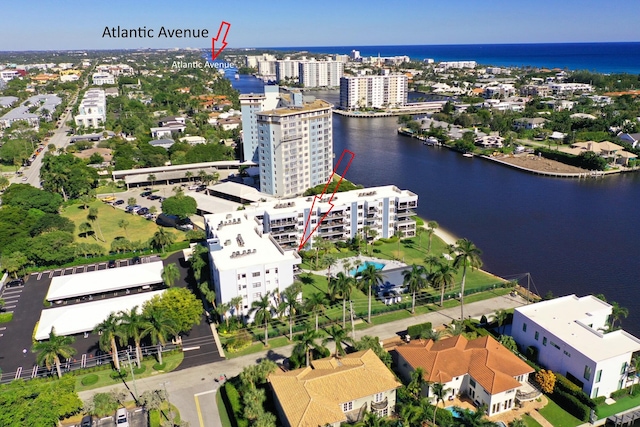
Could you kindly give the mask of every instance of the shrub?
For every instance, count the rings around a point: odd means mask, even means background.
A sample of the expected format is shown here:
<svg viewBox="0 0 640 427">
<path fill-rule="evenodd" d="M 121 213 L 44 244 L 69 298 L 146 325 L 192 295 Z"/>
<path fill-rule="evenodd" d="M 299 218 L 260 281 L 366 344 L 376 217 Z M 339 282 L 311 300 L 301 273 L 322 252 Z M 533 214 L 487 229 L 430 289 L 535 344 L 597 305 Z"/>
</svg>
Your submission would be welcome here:
<svg viewBox="0 0 640 427">
<path fill-rule="evenodd" d="M 230 382 L 226 382 L 224 386 L 224 392 L 223 396 L 228 404 L 228 408 L 233 415 L 236 421 L 235 425 L 238 427 L 248 427 L 248 421 L 243 416 L 243 410 L 241 402 L 240 396 L 235 386 Z"/>
<path fill-rule="evenodd" d="M 556 383 L 556 376 L 553 372 L 549 370 L 542 369 L 535 374 L 535 380 L 541 388 L 544 393 L 549 394 L 553 393 Z"/>
<path fill-rule="evenodd" d="M 167 363 L 161 363 L 163 364 L 157 363 L 156 362 L 153 366 L 153 369 L 157 371 L 165 370 L 164 369 Z"/>
<path fill-rule="evenodd" d="M 52 307 L 51 306 L 51 302 L 45 299 L 43 302 L 43 306 L 46 308 Z"/>
<path fill-rule="evenodd" d="M 556 389 L 558 389 L 577 398 L 579 401 L 590 408 L 595 408 L 596 406 L 595 402 L 578 386 L 562 375 L 556 372 Z"/>
<path fill-rule="evenodd" d="M 146 365 L 142 364 L 141 364 L 140 368 L 136 367 L 133 370 L 134 374 L 139 375 L 145 372 L 146 370 Z"/>
<path fill-rule="evenodd" d="M 13 313 L 9 312 L 7 313 L 0 313 L 0 324 L 10 322 L 13 318 Z"/>
<path fill-rule="evenodd" d="M 121 371 L 114 371 L 110 373 L 110 377 L 115 380 L 119 380 L 126 379 L 128 375 L 128 372 L 124 369 L 119 370 Z"/>
<path fill-rule="evenodd" d="M 597 405 L 601 405 L 605 403 L 606 397 L 607 396 L 599 396 L 595 398 L 594 397 L 593 402 Z"/>
<path fill-rule="evenodd" d="M 81 384 L 85 386 L 89 386 L 97 383 L 99 379 L 98 375 L 94 374 L 90 374 L 86 376 L 81 380 Z"/>
<path fill-rule="evenodd" d="M 373 246 L 382 246 L 384 242 L 381 241 L 382 239 L 378 240 L 377 240 L 372 243 Z"/>
<path fill-rule="evenodd" d="M 590 408 L 586 405 L 582 403 L 579 399 L 572 395 L 558 389 L 552 394 L 552 399 L 562 408 L 569 413 L 582 421 L 588 421 L 590 413 Z"/>
<path fill-rule="evenodd" d="M 418 338 L 425 334 L 425 332 L 430 331 L 432 328 L 432 323 L 430 322 L 425 322 L 427 323 L 423 323 L 410 326 L 407 329 L 407 334 L 412 338 Z"/>
<path fill-rule="evenodd" d="M 236 333 L 234 337 L 228 340 L 226 344 L 226 349 L 231 352 L 238 351 L 245 348 L 251 344 L 251 337 L 249 333 L 245 330 L 241 330 Z"/>
</svg>

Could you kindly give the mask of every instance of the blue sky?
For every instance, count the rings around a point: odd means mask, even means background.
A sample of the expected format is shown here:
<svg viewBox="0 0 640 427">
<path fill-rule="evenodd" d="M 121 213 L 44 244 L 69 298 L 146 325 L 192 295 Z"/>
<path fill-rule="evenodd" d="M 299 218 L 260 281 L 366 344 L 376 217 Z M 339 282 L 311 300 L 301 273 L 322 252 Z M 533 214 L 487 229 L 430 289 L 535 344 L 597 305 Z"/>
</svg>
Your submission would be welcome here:
<svg viewBox="0 0 640 427">
<path fill-rule="evenodd" d="M 444 44 L 575 42 L 640 41 L 640 27 L 636 24 L 640 11 L 640 2 L 633 0 L 489 0 L 448 0 L 396 1 L 324 0 L 306 1 L 278 0 L 272 1 L 244 0 L 173 0 L 113 0 L 94 3 L 76 0 L 27 0 L 27 2 L 4 2 L 0 11 L 0 50 L 101 49 L 117 48 L 210 47 L 210 39 L 115 39 L 101 38 L 105 26 L 127 28 L 148 27 L 158 31 L 159 27 L 205 29 L 215 36 L 222 20 L 231 24 L 228 40 L 230 47 L 326 46 L 353 45 Z"/>
</svg>

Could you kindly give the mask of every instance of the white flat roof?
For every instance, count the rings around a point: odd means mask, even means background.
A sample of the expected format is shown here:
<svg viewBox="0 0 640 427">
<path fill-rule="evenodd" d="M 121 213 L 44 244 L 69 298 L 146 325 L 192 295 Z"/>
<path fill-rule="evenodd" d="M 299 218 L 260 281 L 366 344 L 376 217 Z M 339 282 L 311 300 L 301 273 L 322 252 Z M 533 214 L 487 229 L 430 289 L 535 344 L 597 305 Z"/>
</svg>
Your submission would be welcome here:
<svg viewBox="0 0 640 427">
<path fill-rule="evenodd" d="M 161 260 L 149 263 L 132 265 L 125 267 L 120 267 L 83 273 L 54 277 L 51 282 L 46 298 L 49 301 L 55 301 L 107 292 L 133 288 L 162 283 L 161 273 L 164 267 Z"/>
<path fill-rule="evenodd" d="M 258 202 L 261 200 L 269 201 L 277 199 L 271 195 L 259 192 L 258 190 L 253 187 L 235 182 L 227 181 L 229 182 L 223 182 L 208 187 L 210 190 L 248 200 L 252 202 Z"/>
<path fill-rule="evenodd" d="M 184 194 L 195 199 L 199 210 L 213 214 L 216 213 L 220 213 L 236 211 L 242 204 L 231 201 L 199 192 L 191 191 Z"/>
<path fill-rule="evenodd" d="M 205 221 L 209 223 L 209 230 L 219 238 L 222 249 L 211 251 L 211 256 L 215 265 L 218 270 L 232 270 L 257 265 L 278 263 L 289 260 L 294 264 L 298 264 L 302 261 L 295 251 L 284 251 L 269 235 L 261 233 L 262 226 L 257 223 L 252 215 L 246 215 L 242 210 L 223 214 L 205 215 Z M 219 226 L 222 221 L 223 225 Z"/>
<path fill-rule="evenodd" d="M 55 333 L 61 336 L 72 335 L 92 331 L 96 325 L 103 321 L 113 312 L 118 312 L 124 310 L 128 310 L 136 306 L 142 307 L 145 302 L 165 291 L 161 290 L 159 291 L 147 292 L 138 294 L 59 307 L 42 310 L 35 336 L 35 340 L 43 340 L 48 338 L 52 327 L 55 328 Z"/>
<path fill-rule="evenodd" d="M 515 310 L 523 314 L 554 335 L 592 360 L 597 361 L 605 360 L 622 354 L 640 351 L 640 339 L 623 330 L 618 330 L 608 333 L 597 331 L 587 326 L 590 322 L 589 319 L 594 316 L 605 316 L 611 313 L 611 306 L 605 302 L 591 295 L 580 297 L 573 295 L 566 296 L 517 308 Z"/>
</svg>

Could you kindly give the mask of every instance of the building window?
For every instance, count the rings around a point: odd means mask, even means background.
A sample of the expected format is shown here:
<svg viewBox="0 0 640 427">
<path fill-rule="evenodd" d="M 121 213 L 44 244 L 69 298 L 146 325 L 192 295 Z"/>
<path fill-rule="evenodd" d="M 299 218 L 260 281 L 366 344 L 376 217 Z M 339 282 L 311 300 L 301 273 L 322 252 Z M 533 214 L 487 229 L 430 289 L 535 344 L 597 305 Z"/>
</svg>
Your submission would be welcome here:
<svg viewBox="0 0 640 427">
<path fill-rule="evenodd" d="M 522 331 L 525 332 L 526 332 L 527 328 L 527 324 L 525 323 L 523 323 L 522 327 Z"/>
<path fill-rule="evenodd" d="M 591 368 L 587 365 L 585 365 L 583 376 L 585 378 L 583 379 L 590 380 L 591 372 Z"/>
<path fill-rule="evenodd" d="M 342 406 L 343 412 L 351 411 L 353 408 L 353 401 L 348 402 L 344 403 L 343 404 Z"/>
<path fill-rule="evenodd" d="M 593 395 L 594 399 L 596 397 L 598 397 L 599 387 L 596 387 L 594 390 L 594 397 Z"/>
<path fill-rule="evenodd" d="M 542 340 L 543 346 L 545 346 L 547 345 L 547 338 L 545 337 L 543 337 L 543 342 Z"/>
<path fill-rule="evenodd" d="M 601 369 L 597 371 L 596 376 L 595 382 L 597 383 L 600 382 L 602 374 L 602 370 Z M 596 392 L 596 396 L 597 398 L 597 394 Z"/>
<path fill-rule="evenodd" d="M 539 333 L 537 330 L 534 335 L 534 339 L 537 340 L 539 339 Z"/>
<path fill-rule="evenodd" d="M 253 288 L 257 288 L 261 287 L 261 282 L 255 282 L 252 284 Z"/>
<path fill-rule="evenodd" d="M 260 272 L 254 272 L 253 274 L 252 272 L 252 277 L 258 277 L 260 276 Z"/>
<path fill-rule="evenodd" d="M 625 373 L 627 369 L 627 362 L 624 362 L 621 368 L 620 375 L 621 373 L 621 375 Z"/>
<path fill-rule="evenodd" d="M 374 402 L 377 403 L 382 401 L 384 397 L 384 393 L 376 393 L 374 397 Z"/>
<path fill-rule="evenodd" d="M 474 388 L 476 387 L 476 382 L 474 380 L 470 378 L 469 381 L 470 386 Z"/>
<path fill-rule="evenodd" d="M 261 292 L 256 292 L 258 293 L 254 293 L 253 296 L 254 299 L 258 299 L 261 298 Z"/>
</svg>

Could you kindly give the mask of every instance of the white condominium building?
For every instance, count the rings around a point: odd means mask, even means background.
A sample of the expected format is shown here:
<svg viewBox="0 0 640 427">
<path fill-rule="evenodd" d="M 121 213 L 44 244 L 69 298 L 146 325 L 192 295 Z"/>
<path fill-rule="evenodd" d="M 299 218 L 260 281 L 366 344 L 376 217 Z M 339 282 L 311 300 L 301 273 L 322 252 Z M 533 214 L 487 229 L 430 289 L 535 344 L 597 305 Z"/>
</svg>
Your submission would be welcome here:
<svg viewBox="0 0 640 427">
<path fill-rule="evenodd" d="M 104 90 L 100 89 L 90 89 L 85 94 L 79 106 L 78 113 L 74 118 L 76 125 L 80 127 L 95 128 L 101 127 L 104 123 L 106 119 L 106 99 Z"/>
<path fill-rule="evenodd" d="M 416 222 L 412 218 L 416 213 L 418 195 L 408 190 L 402 190 L 392 185 L 336 193 L 332 201 L 333 209 L 329 203 L 330 194 L 314 203 L 315 197 L 301 197 L 285 200 L 256 203 L 247 211 L 261 221 L 263 231 L 269 233 L 284 249 L 297 249 L 303 236 L 308 237 L 320 222 L 313 238 L 308 240 L 308 244 L 313 245 L 314 239 L 319 238 L 330 240 L 346 240 L 368 232 L 368 239 L 388 238 L 399 232 L 405 237 L 416 236 Z M 306 222 L 311 211 L 310 222 L 306 227 Z"/>
<path fill-rule="evenodd" d="M 293 80 L 298 80 L 299 76 L 299 67 L 300 61 L 296 60 L 292 60 L 289 58 L 284 58 L 286 59 L 276 61 L 276 81 Z"/>
<path fill-rule="evenodd" d="M 308 188 L 325 183 L 331 174 L 333 165 L 333 155 L 331 105 L 327 101 L 318 100 L 304 102 L 301 92 L 291 92 L 290 97 L 290 105 L 283 107 L 257 113 L 258 143 L 258 160 L 260 171 L 260 183 L 262 192 L 280 197 L 295 196 L 302 194 Z"/>
<path fill-rule="evenodd" d="M 387 75 L 372 75 L 348 77 L 344 77 L 340 79 L 340 105 L 342 109 L 351 110 L 363 108 L 374 108 L 395 107 L 403 105 L 407 103 L 408 80 L 407 76 L 403 74 L 391 74 Z"/>
<path fill-rule="evenodd" d="M 92 75 L 92 79 L 93 85 L 115 84 L 115 78 L 112 74 L 104 72 L 98 72 L 100 73 L 95 73 Z"/>
<path fill-rule="evenodd" d="M 310 60 L 306 61 L 300 62 L 299 67 L 299 80 L 303 87 L 338 87 L 340 84 L 340 80 L 343 76 L 344 72 L 344 63 L 339 61 L 320 61 Z"/>
<path fill-rule="evenodd" d="M 282 291 L 294 282 L 294 267 L 302 262 L 296 251 L 284 251 L 269 234 L 263 233 L 259 224 L 254 217 L 240 211 L 232 213 L 205 215 L 205 224 L 210 263 L 211 276 L 216 294 L 216 304 L 229 303 L 233 298 L 242 297 L 240 313 L 248 316 L 253 302 L 258 300 L 268 293 L 278 289 Z M 232 306 L 231 311 L 236 315 L 236 308 Z M 272 303 L 276 306 L 278 302 L 274 299 Z"/>
<path fill-rule="evenodd" d="M 243 161 L 253 161 L 258 163 L 258 144 L 257 113 L 264 110 L 272 110 L 277 107 L 279 99 L 279 86 L 264 86 L 264 94 L 241 94 L 239 98 L 241 107 L 242 117 Z"/>
</svg>

